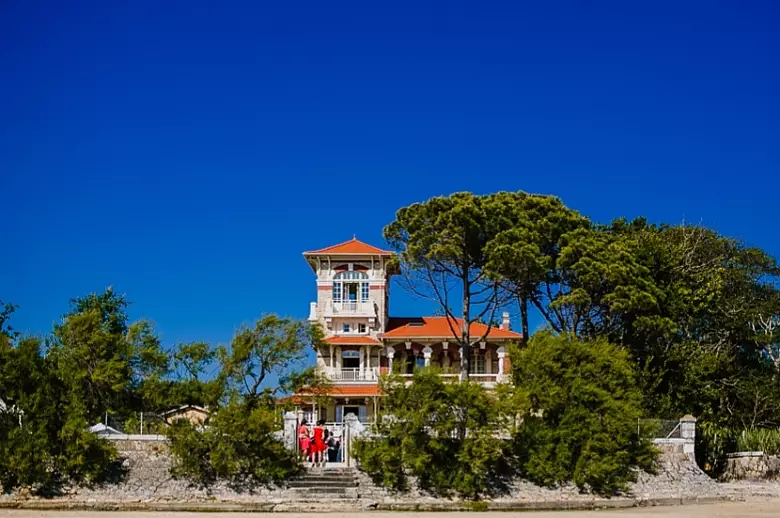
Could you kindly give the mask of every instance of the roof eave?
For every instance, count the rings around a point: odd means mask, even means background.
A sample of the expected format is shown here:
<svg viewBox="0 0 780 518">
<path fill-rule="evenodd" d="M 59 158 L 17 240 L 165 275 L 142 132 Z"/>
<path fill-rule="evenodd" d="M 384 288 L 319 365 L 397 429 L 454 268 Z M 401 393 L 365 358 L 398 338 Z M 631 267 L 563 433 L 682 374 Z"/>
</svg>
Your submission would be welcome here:
<svg viewBox="0 0 780 518">
<path fill-rule="evenodd" d="M 395 255 L 395 252 L 384 251 L 378 252 L 353 252 L 349 253 L 339 252 L 315 251 L 311 251 L 309 252 L 305 252 L 302 254 L 306 257 L 311 256 L 338 256 L 342 257 L 363 256 L 390 256 Z"/>
<path fill-rule="evenodd" d="M 451 335 L 447 336 L 416 336 L 398 335 L 388 336 L 385 333 L 382 337 L 383 340 L 388 339 L 392 340 L 399 339 L 401 340 L 406 339 L 438 340 L 451 340 L 456 341 L 460 339 Z M 483 339 L 486 341 L 502 340 L 503 341 L 521 339 L 523 335 L 518 335 L 516 336 L 488 336 Z"/>
</svg>

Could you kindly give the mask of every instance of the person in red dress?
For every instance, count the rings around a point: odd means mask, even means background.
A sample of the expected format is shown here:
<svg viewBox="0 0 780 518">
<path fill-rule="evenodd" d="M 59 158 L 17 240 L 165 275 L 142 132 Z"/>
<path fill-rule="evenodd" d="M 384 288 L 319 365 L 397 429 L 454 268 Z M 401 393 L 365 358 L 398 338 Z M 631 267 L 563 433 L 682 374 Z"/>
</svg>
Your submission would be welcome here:
<svg viewBox="0 0 780 518">
<path fill-rule="evenodd" d="M 327 449 L 324 437 L 324 420 L 319 420 L 313 430 L 313 443 L 310 447 L 312 454 L 312 467 L 324 465 L 323 458 L 324 453 Z"/>
<path fill-rule="evenodd" d="M 298 430 L 298 438 L 300 447 L 300 451 L 304 459 L 308 459 L 311 453 L 311 441 L 309 435 L 311 435 L 305 419 L 300 423 Z"/>
</svg>

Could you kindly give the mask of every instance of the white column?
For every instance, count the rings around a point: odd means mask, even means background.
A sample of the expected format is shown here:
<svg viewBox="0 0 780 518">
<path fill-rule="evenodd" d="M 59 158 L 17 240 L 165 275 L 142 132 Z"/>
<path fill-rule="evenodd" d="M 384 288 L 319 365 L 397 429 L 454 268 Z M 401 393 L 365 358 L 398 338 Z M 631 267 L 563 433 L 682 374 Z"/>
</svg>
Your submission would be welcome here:
<svg viewBox="0 0 780 518">
<path fill-rule="evenodd" d="M 432 349 L 428 346 L 427 346 L 423 349 L 424 361 L 425 367 L 429 367 L 430 365 L 432 353 Z"/>
<path fill-rule="evenodd" d="M 341 371 L 342 365 L 342 352 L 341 347 L 337 346 L 335 350 L 336 356 L 336 369 L 337 371 Z"/>
<path fill-rule="evenodd" d="M 389 373 L 392 373 L 393 365 L 393 360 L 395 352 L 395 351 L 392 347 L 388 347 L 386 351 L 386 352 L 388 359 L 388 369 Z"/>
<path fill-rule="evenodd" d="M 498 362 L 498 381 L 502 380 L 504 373 L 504 359 L 506 355 L 505 347 L 501 347 L 497 350 Z"/>
<path fill-rule="evenodd" d="M 365 370 L 365 347 L 367 346 L 360 346 L 359 351 L 360 358 L 359 361 L 359 374 L 360 378 L 358 379 L 362 379 L 363 374 Z"/>
</svg>

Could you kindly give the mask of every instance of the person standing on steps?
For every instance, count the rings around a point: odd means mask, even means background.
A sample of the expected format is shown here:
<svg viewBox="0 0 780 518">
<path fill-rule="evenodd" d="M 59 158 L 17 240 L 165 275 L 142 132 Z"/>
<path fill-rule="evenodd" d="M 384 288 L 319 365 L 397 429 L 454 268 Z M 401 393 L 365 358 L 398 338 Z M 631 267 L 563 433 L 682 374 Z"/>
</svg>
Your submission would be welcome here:
<svg viewBox="0 0 780 518">
<path fill-rule="evenodd" d="M 321 461 L 322 467 L 326 467 L 325 466 L 329 460 L 328 452 L 330 440 L 332 437 L 332 432 L 324 425 L 324 421 L 321 421 L 320 424 L 323 428 L 323 450 L 320 455 L 321 455 Z"/>
<path fill-rule="evenodd" d="M 324 453 L 327 449 L 324 439 L 324 420 L 319 420 L 313 430 L 313 444 L 311 445 L 312 457 L 312 467 L 321 467 L 323 464 L 323 457 Z"/>
<path fill-rule="evenodd" d="M 328 461 L 334 463 L 339 461 L 339 453 L 340 443 L 339 439 L 331 434 L 327 441 L 328 449 Z"/>
<path fill-rule="evenodd" d="M 310 454 L 310 448 L 311 444 L 310 435 L 310 431 L 307 425 L 308 425 L 307 420 L 303 419 L 298 428 L 298 437 L 300 449 L 302 456 L 305 460 L 309 458 Z"/>
</svg>

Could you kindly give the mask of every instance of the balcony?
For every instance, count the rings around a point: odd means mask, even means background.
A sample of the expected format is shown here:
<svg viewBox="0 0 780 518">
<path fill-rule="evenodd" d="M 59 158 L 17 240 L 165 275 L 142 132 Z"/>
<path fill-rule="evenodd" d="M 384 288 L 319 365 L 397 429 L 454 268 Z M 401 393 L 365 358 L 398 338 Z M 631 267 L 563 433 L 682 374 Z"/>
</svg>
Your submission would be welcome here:
<svg viewBox="0 0 780 518">
<path fill-rule="evenodd" d="M 376 311 L 374 302 L 370 300 L 366 301 L 338 301 L 331 302 L 325 313 L 325 317 L 342 316 L 351 316 L 374 317 L 376 316 Z"/>
<path fill-rule="evenodd" d="M 376 383 L 379 379 L 379 369 L 374 367 L 362 369 L 356 368 L 340 368 L 342 369 L 328 368 L 324 371 L 326 375 L 331 381 L 339 383 L 362 383 L 369 382 Z"/>
</svg>

